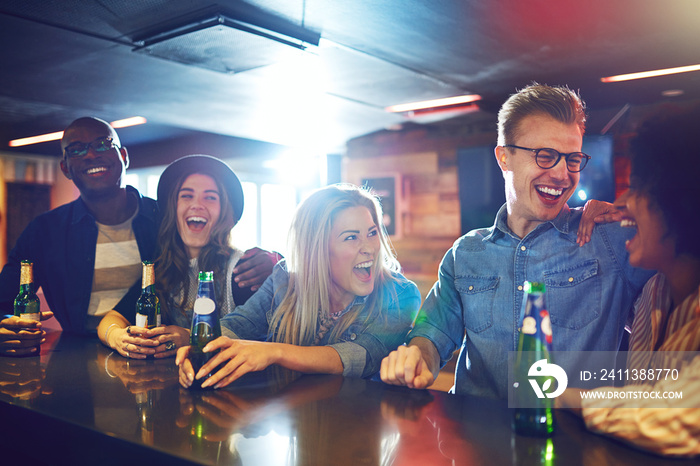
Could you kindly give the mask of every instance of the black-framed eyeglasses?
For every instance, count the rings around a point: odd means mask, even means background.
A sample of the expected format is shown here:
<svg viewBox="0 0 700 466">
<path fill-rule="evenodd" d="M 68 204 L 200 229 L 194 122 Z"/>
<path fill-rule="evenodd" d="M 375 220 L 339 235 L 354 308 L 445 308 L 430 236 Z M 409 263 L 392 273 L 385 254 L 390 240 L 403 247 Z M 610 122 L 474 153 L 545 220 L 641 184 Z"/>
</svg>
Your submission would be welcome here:
<svg viewBox="0 0 700 466">
<path fill-rule="evenodd" d="M 536 164 L 541 168 L 546 169 L 550 169 L 556 166 L 559 162 L 562 156 L 565 157 L 568 171 L 576 173 L 581 171 L 584 169 L 591 157 L 583 152 L 561 153 L 554 149 L 548 148 L 542 148 L 534 149 L 509 144 L 502 147 L 512 148 L 534 152 Z"/>
<path fill-rule="evenodd" d="M 75 142 L 68 145 L 64 150 L 64 156 L 71 158 L 81 158 L 85 156 L 91 147 L 96 152 L 104 152 L 112 149 L 118 147 L 114 142 L 112 137 L 104 136 L 105 137 L 100 137 L 87 144 L 80 142 Z"/>
</svg>

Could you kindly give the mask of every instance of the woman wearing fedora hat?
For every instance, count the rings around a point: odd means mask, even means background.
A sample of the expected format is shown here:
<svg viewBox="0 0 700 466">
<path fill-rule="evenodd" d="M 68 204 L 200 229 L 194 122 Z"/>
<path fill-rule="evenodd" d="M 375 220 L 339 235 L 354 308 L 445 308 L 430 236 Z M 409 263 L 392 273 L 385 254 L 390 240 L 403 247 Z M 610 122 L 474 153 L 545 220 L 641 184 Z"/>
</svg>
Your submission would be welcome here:
<svg viewBox="0 0 700 466">
<path fill-rule="evenodd" d="M 157 189 L 160 220 L 158 236 L 159 256 L 155 264 L 156 290 L 160 301 L 164 326 L 149 330 L 131 325 L 125 317 L 115 311 L 108 312 L 98 329 L 98 335 L 103 342 L 125 356 L 135 358 L 172 356 L 177 348 L 188 343 L 193 304 L 196 297 L 198 271 L 214 271 L 217 307 L 222 317 L 247 300 L 253 293 L 249 283 L 239 282 L 236 266 L 240 261 L 263 255 L 257 274 L 263 276 L 254 280 L 259 284 L 268 276 L 279 255 L 255 248 L 245 253 L 230 246 L 230 232 L 242 215 L 244 199 L 240 181 L 228 165 L 219 159 L 206 155 L 190 155 L 179 159 L 169 165 L 161 175 Z"/>
<path fill-rule="evenodd" d="M 366 190 L 352 185 L 332 185 L 315 191 L 297 208 L 289 234 L 289 260 L 279 262 L 268 279 L 249 301 L 224 317 L 221 321 L 223 336 L 204 347 L 205 352 L 220 351 L 195 374 L 188 358 L 189 347 L 180 348 L 175 362 L 180 366 L 180 383 L 189 388 L 195 377 L 200 379 L 221 364 L 221 368 L 203 383 L 203 387 L 223 387 L 247 372 L 262 370 L 273 364 L 301 372 L 342 374 L 346 376 L 371 377 L 379 371 L 382 358 L 403 343 L 420 305 L 420 294 L 417 286 L 399 273 L 400 268 L 381 223 L 382 215 L 378 198 Z"/>
</svg>

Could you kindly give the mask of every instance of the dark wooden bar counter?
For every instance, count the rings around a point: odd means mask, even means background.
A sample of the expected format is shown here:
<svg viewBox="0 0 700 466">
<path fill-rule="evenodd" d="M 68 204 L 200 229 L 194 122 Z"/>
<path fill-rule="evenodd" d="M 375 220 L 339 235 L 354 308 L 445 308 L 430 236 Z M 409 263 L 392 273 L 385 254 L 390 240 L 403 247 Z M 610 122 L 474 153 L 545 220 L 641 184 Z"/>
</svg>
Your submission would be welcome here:
<svg viewBox="0 0 700 466">
<path fill-rule="evenodd" d="M 342 465 L 492 465 L 515 464 L 605 465 L 690 464 L 643 453 L 586 431 L 580 421 L 568 413 L 557 413 L 559 429 L 550 442 L 512 435 L 510 427 L 510 412 L 505 402 L 387 386 L 383 383 L 332 376 L 303 376 L 275 368 L 249 375 L 223 390 L 188 391 L 179 387 L 174 359 L 141 361 L 127 360 L 105 348 L 96 340 L 50 332 L 39 357 L 0 358 L 0 411 L 2 464 L 119 465 L 123 464 Z"/>
</svg>

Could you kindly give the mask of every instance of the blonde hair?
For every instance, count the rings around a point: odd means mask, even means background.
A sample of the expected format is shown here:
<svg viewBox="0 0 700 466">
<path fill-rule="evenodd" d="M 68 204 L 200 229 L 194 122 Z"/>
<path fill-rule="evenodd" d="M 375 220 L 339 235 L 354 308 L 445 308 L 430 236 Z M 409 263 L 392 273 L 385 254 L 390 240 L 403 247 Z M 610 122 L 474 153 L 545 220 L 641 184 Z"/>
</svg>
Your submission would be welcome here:
<svg viewBox="0 0 700 466">
<path fill-rule="evenodd" d="M 510 96 L 502 106 L 498 114 L 498 145 L 503 146 L 507 144 L 516 144 L 520 124 L 526 117 L 537 114 L 547 115 L 562 123 L 569 124 L 575 124 L 580 128 L 582 135 L 585 131 L 586 118 L 585 111 L 585 104 L 577 92 L 573 91 L 566 86 L 552 86 L 534 83 Z"/>
<path fill-rule="evenodd" d="M 343 332 L 352 324 L 363 309 L 367 310 L 366 323 L 382 315 L 381 306 L 384 294 L 388 292 L 387 284 L 393 281 L 392 272 L 399 272 L 400 268 L 381 220 L 382 212 L 378 198 L 367 189 L 348 184 L 336 184 L 317 190 L 301 203 L 296 212 L 289 233 L 289 253 L 287 261 L 289 276 L 289 285 L 283 300 L 273 314 L 270 327 L 274 341 L 307 346 L 312 344 L 316 335 L 319 318 L 328 315 L 330 307 L 331 274 L 329 255 L 331 229 L 336 218 L 349 208 L 361 206 L 368 209 L 379 231 L 380 247 L 375 263 L 374 288 L 363 304 L 356 306 L 341 317 L 329 335 L 329 342 L 337 342 Z"/>
</svg>

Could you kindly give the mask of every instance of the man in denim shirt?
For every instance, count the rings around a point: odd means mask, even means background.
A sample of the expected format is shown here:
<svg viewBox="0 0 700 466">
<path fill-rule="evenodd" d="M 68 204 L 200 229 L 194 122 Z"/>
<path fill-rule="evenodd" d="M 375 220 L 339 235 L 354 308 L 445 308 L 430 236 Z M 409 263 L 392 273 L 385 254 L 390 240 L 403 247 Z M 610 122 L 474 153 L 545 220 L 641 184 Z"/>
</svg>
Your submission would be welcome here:
<svg viewBox="0 0 700 466">
<path fill-rule="evenodd" d="M 571 209 L 565 204 L 576 189 L 580 175 L 589 157 L 581 152 L 585 121 L 584 104 L 578 95 L 565 87 L 552 87 L 534 84 L 511 96 L 503 105 L 498 116 L 498 144 L 494 153 L 505 180 L 506 204 L 498 211 L 493 227 L 472 231 L 457 240 L 440 265 L 438 280 L 425 300 L 409 338 L 410 343 L 389 355 L 382 363 L 381 375 L 384 382 L 424 389 L 433 383 L 439 370 L 461 345 L 455 376 L 455 393 L 500 398 L 507 397 L 508 352 L 516 349 L 519 333 L 524 280 L 546 283 L 548 309 L 551 315 L 554 351 L 618 351 L 634 300 L 651 273 L 632 268 L 626 259 L 625 243 L 634 233 L 616 223 L 597 225 L 586 245 L 577 245 L 577 232 L 582 213 L 580 209 Z"/>
</svg>

